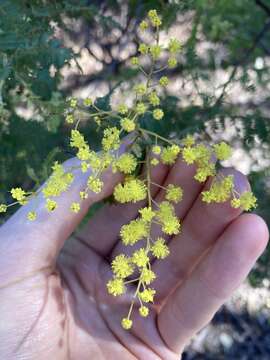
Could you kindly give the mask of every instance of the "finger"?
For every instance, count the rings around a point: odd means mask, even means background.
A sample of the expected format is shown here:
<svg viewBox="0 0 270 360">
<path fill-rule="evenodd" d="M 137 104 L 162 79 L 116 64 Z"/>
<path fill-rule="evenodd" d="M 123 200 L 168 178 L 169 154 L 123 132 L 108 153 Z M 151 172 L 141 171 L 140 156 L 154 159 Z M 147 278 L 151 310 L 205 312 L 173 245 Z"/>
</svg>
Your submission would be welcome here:
<svg viewBox="0 0 270 360">
<path fill-rule="evenodd" d="M 57 198 L 58 207 L 52 213 L 48 213 L 45 207 L 45 200 L 42 193 L 32 200 L 26 205 L 20 208 L 0 229 L 0 238 L 3 240 L 0 242 L 1 268 L 6 269 L 8 277 L 11 276 L 10 269 L 10 265 L 16 264 L 16 268 L 21 275 L 23 268 L 26 273 L 34 269 L 39 269 L 53 264 L 55 259 L 67 238 L 71 234 L 82 219 L 92 204 L 111 194 L 116 184 L 123 178 L 119 173 L 112 173 L 110 169 L 106 170 L 102 175 L 104 186 L 101 192 L 97 194 L 90 192 L 87 200 L 80 200 L 79 192 L 85 189 L 90 172 L 86 173 L 82 173 L 80 169 L 73 171 L 74 177 L 74 181 L 67 191 Z M 73 158 L 64 163 L 64 168 L 68 169 L 80 165 L 79 159 Z M 76 214 L 70 211 L 70 207 L 73 202 L 80 202 L 81 210 Z M 33 222 L 27 221 L 27 213 L 34 209 L 37 213 L 37 219 Z M 11 274 L 14 278 L 16 270 L 14 268 Z M 121 151 L 125 151 L 123 147 Z"/>
<path fill-rule="evenodd" d="M 138 216 L 138 210 L 146 205 L 146 201 L 141 201 L 135 204 L 107 204 L 92 218 L 89 221 L 86 225 L 75 237 L 92 248 L 102 256 L 108 256 L 119 239 L 119 233 L 122 226 Z M 168 168 L 166 165 L 160 163 L 159 165 L 150 167 L 151 176 L 154 182 L 161 184 L 167 176 Z M 151 193 L 154 197 L 159 189 L 155 186 L 151 186 Z M 145 169 L 143 171 L 144 174 Z"/>
<path fill-rule="evenodd" d="M 222 235 L 206 257 L 199 265 L 189 278 L 171 295 L 159 314 L 157 322 L 160 333 L 169 348 L 176 352 L 180 352 L 191 338 L 198 331 L 210 321 L 215 313 L 224 302 L 230 297 L 233 292 L 245 278 L 257 259 L 265 248 L 268 240 L 268 230 L 266 224 L 260 217 L 250 214 L 244 214 L 234 221 L 226 230 Z"/>
<path fill-rule="evenodd" d="M 158 277 L 153 285 L 157 292 L 157 302 L 160 303 L 169 295 L 190 272 L 199 260 L 213 244 L 231 221 L 241 214 L 241 210 L 232 208 L 229 201 L 221 204 L 207 204 L 202 202 L 200 195 L 183 221 L 181 233 L 170 240 L 169 246 L 170 254 L 167 258 L 161 261 L 156 261 L 153 265 L 153 270 Z M 250 188 L 249 184 L 245 176 L 236 170 L 230 169 L 223 169 L 222 172 L 225 175 L 233 175 L 235 188 L 240 193 Z M 212 180 L 210 178 L 204 188 L 208 189 Z"/>
<path fill-rule="evenodd" d="M 200 192 L 202 186 L 199 182 L 194 179 L 194 176 L 196 171 L 196 167 L 188 165 L 179 157 L 175 164 L 170 170 L 162 186 L 165 187 L 169 184 L 173 184 L 181 187 L 183 191 L 183 198 L 181 202 L 175 206 L 176 215 L 181 219 L 183 218 L 190 208 Z M 112 254 L 112 258 L 121 253 L 130 254 L 137 248 L 141 247 L 143 245 L 139 242 L 132 247 L 128 247 L 124 246 L 120 241 L 116 246 Z M 160 226 L 154 224 L 151 229 L 151 237 L 154 238 L 163 235 Z M 154 199 L 156 203 L 159 203 L 165 199 L 165 191 L 162 189 L 158 191 Z M 152 181 L 155 182 L 155 181 L 152 177 Z"/>
</svg>

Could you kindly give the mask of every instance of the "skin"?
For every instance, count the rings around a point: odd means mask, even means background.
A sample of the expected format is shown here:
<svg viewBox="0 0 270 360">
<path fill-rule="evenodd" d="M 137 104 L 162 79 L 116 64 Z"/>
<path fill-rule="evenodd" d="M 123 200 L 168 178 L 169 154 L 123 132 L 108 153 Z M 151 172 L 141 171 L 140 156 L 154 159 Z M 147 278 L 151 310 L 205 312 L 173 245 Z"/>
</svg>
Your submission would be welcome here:
<svg viewBox="0 0 270 360">
<path fill-rule="evenodd" d="M 136 217 L 138 209 L 145 204 L 121 205 L 106 205 L 79 231 L 74 231 L 92 204 L 111 194 L 115 185 L 121 180 L 121 176 L 107 171 L 103 178 L 105 186 L 101 194 L 90 194 L 88 200 L 79 200 L 78 192 L 84 188 L 88 174 L 75 173 L 76 179 L 70 190 L 60 197 L 58 207 L 53 214 L 48 214 L 44 208 L 44 200 L 39 196 L 15 213 L 0 229 L 0 340 L 0 359 L 18 359 L 108 359 L 177 360 L 192 337 L 209 322 L 215 313 L 245 278 L 267 245 L 268 237 L 267 226 L 261 218 L 252 214 L 241 214 L 240 210 L 232 209 L 228 203 L 205 205 L 201 200 L 200 193 L 203 187 L 209 186 L 209 181 L 202 185 L 193 180 L 194 167 L 185 165 L 180 158 L 171 169 L 161 164 L 151 170 L 153 182 L 165 186 L 169 183 L 181 185 L 184 191 L 183 201 L 176 208 L 177 214 L 182 220 L 182 235 L 167 239 L 171 253 L 165 260 L 153 262 L 153 269 L 158 274 L 153 286 L 157 291 L 157 298 L 148 318 L 141 318 L 136 311 L 132 314 L 133 328 L 129 331 L 123 330 L 120 324 L 121 318 L 126 316 L 134 289 L 130 287 L 125 296 L 115 297 L 107 295 L 106 282 L 111 276 L 109 262 L 119 252 L 129 252 L 119 241 L 118 235 L 120 227 Z M 243 175 L 230 168 L 224 172 L 234 174 L 237 191 L 241 192 L 248 188 L 248 182 Z M 153 185 L 152 196 L 158 203 L 164 196 L 164 192 Z M 70 213 L 69 206 L 74 201 L 81 201 L 81 210 L 78 214 Z M 35 207 L 38 214 L 37 220 L 33 222 L 26 221 L 26 214 Z M 77 160 L 71 159 L 64 166 L 74 165 Z M 152 228 L 153 235 L 159 235 L 160 229 Z"/>
</svg>

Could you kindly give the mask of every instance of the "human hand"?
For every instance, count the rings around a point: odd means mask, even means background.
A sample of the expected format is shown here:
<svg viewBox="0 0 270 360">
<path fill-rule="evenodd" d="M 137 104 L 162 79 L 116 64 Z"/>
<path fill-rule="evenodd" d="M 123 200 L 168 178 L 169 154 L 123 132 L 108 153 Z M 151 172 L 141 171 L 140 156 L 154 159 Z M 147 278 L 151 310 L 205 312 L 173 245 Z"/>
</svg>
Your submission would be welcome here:
<svg viewBox="0 0 270 360">
<path fill-rule="evenodd" d="M 50 215 L 44 209 L 42 196 L 36 198 L 38 218 L 33 224 L 25 219 L 32 206 L 31 202 L 15 213 L 0 229 L 0 311 L 1 315 L 0 338 L 0 359 L 79 359 L 143 359 L 152 360 L 156 359 L 177 360 L 185 346 L 198 330 L 208 323 L 218 309 L 244 279 L 257 259 L 263 251 L 268 241 L 268 231 L 263 219 L 253 214 L 240 215 L 240 209 L 232 209 L 229 203 L 208 205 L 202 202 L 199 195 L 203 186 L 193 179 L 194 167 L 186 165 L 179 159 L 171 169 L 161 164 L 152 169 L 153 182 L 163 185 L 167 183 L 179 184 L 184 190 L 183 201 L 176 206 L 176 213 L 183 220 L 181 235 L 168 239 L 171 255 L 164 260 L 154 262 L 152 266 L 158 277 L 152 285 L 157 291 L 157 300 L 148 319 L 141 318 L 134 311 L 133 326 L 128 332 L 121 327 L 121 319 L 127 314 L 133 287 L 124 296 L 115 298 L 107 294 L 106 283 L 111 276 L 109 262 L 117 253 L 125 251 L 118 237 L 120 227 L 134 218 L 143 203 L 131 205 L 105 205 L 79 233 L 70 237 L 92 204 L 111 194 L 115 185 L 121 180 L 121 176 L 107 171 L 103 177 L 105 186 L 100 194 L 90 194 L 88 199 L 81 201 L 81 210 L 77 215 L 68 211 L 71 203 L 78 200 L 78 192 L 84 188 L 88 174 L 75 173 L 76 179 L 69 191 L 60 197 L 57 209 Z M 235 175 L 236 189 L 241 192 L 247 189 L 248 183 L 243 175 L 233 170 L 225 170 Z M 152 195 L 156 202 L 161 201 L 164 193 L 153 186 Z M 153 232 L 158 235 L 159 229 L 154 227 Z M 77 160 L 73 159 L 66 165 L 71 165 Z"/>
</svg>

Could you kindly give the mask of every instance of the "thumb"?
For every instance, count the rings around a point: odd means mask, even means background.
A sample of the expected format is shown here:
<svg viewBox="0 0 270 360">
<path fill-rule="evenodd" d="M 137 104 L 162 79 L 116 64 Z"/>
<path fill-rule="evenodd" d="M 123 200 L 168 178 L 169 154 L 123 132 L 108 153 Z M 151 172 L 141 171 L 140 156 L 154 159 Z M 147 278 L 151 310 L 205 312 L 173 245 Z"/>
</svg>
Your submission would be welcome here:
<svg viewBox="0 0 270 360">
<path fill-rule="evenodd" d="M 48 213 L 45 207 L 45 200 L 41 192 L 26 205 L 20 208 L 0 229 L 0 254 L 1 258 L 0 277 L 0 283 L 3 277 L 6 283 L 23 276 L 43 268 L 53 265 L 65 241 L 71 234 L 86 214 L 90 206 L 96 202 L 112 194 L 115 185 L 123 179 L 121 173 L 113 173 L 110 167 L 102 173 L 101 178 L 104 184 L 102 191 L 99 193 L 90 192 L 88 198 L 84 200 L 81 199 L 79 193 L 85 189 L 89 175 L 91 175 L 91 169 L 86 173 L 82 173 L 79 167 L 80 162 L 77 158 L 73 158 L 63 163 L 64 169 L 74 168 L 78 169 L 71 171 L 74 175 L 74 180 L 69 189 L 57 198 L 57 207 L 53 213 Z M 130 137 L 127 137 L 120 147 L 119 153 L 124 153 L 130 141 Z M 37 214 L 37 218 L 34 222 L 27 220 L 27 214 L 34 209 Z M 71 212 L 70 207 L 73 202 L 79 203 L 81 208 L 78 213 Z"/>
</svg>

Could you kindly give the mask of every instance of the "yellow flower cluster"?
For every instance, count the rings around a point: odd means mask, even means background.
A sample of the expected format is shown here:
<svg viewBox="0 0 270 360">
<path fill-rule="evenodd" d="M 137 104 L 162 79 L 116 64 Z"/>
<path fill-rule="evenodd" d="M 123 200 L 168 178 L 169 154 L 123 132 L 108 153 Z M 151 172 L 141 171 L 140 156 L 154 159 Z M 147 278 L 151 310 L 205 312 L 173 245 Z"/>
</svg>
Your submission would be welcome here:
<svg viewBox="0 0 270 360">
<path fill-rule="evenodd" d="M 46 210 L 52 212 L 58 207 L 57 198 L 71 187 L 75 177 L 73 169 L 89 174 L 84 188 L 79 190 L 80 201 L 72 202 L 69 206 L 70 211 L 76 214 L 81 210 L 81 202 L 90 196 L 91 192 L 100 193 L 104 185 L 102 180 L 104 171 L 121 172 L 125 177 L 122 183 L 115 185 L 113 193 L 114 199 L 121 204 L 143 202 L 136 218 L 121 227 L 120 238 L 124 246 L 135 247 L 131 255 L 119 254 L 111 262 L 112 277 L 107 284 L 108 293 L 114 296 L 121 296 L 126 292 L 128 284 L 136 285 L 128 315 L 122 319 L 121 323 L 124 329 L 131 329 L 133 322 L 131 318 L 136 300 L 139 304 L 138 311 L 143 318 L 149 315 L 149 303 L 153 303 L 155 294 L 154 283 L 156 276 L 152 267 L 152 262 L 169 257 L 170 250 L 164 238 L 180 234 L 181 222 L 176 213 L 175 206 L 183 199 L 184 193 L 181 187 L 170 183 L 164 187 L 153 182 L 151 176 L 151 167 L 161 163 L 171 167 L 178 159 L 196 168 L 194 178 L 203 184 L 208 178 L 213 178 L 208 190 L 202 191 L 202 200 L 206 203 L 221 203 L 229 200 L 232 207 L 249 210 L 257 206 L 255 196 L 249 191 L 239 194 L 235 191 L 233 177 L 217 175 L 215 160 L 222 161 L 228 159 L 233 151 L 224 141 L 213 145 L 196 142 L 194 136 L 188 135 L 183 140 L 167 139 L 150 130 L 151 121 L 147 124 L 149 115 L 159 122 L 168 121 L 161 106 L 161 97 L 169 81 L 167 76 L 156 77 L 159 72 L 177 66 L 177 55 L 182 49 L 181 43 L 175 38 L 170 39 L 166 47 L 159 43 L 159 32 L 162 22 L 156 10 L 150 10 L 146 20 L 141 21 L 140 30 L 144 31 L 152 27 L 154 38 L 152 42 L 139 44 L 138 50 L 142 57 L 149 60 L 151 71 L 144 69 L 145 62 L 138 56 L 132 58 L 131 62 L 145 78 L 132 87 L 131 103 L 120 103 L 116 109 L 100 110 L 97 102 L 90 98 L 85 99 L 81 102 L 74 98 L 69 100 L 69 107 L 66 112 L 66 122 L 71 125 L 70 146 L 76 153 L 78 165 L 66 169 L 56 161 L 52 168 L 52 174 L 42 189 L 37 192 L 29 193 L 18 187 L 11 189 L 11 195 L 15 202 L 25 205 L 30 198 L 40 193 L 43 195 Z M 97 152 L 92 149 L 79 129 L 82 119 L 76 120 L 82 104 L 97 130 L 103 129 L 100 145 L 101 150 Z M 164 200 L 158 204 L 152 197 L 151 186 L 158 186 L 164 194 Z M 130 137 L 124 154 L 120 153 L 121 137 L 126 133 L 133 133 Z M 162 233 L 156 238 L 151 231 L 153 224 L 159 227 Z M 38 217 L 36 211 L 32 210 L 27 213 L 28 220 L 33 221 Z M 10 205 L 0 204 L 0 213 L 5 213 Z M 166 52 L 166 66 L 159 67 L 164 58 L 163 51 Z M 140 164 L 144 164 L 145 176 L 140 171 Z"/>
</svg>

